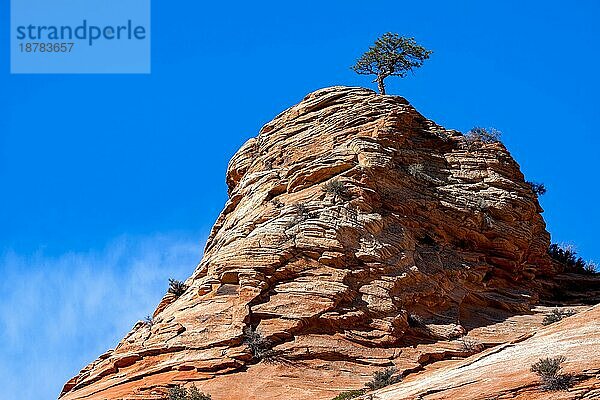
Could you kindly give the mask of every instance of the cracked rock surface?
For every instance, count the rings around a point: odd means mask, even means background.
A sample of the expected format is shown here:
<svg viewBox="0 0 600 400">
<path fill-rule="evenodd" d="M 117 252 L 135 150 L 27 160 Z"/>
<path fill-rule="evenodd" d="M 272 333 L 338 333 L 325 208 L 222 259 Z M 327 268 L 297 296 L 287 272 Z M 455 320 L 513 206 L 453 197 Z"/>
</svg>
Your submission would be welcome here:
<svg viewBox="0 0 600 400">
<path fill-rule="evenodd" d="M 455 399 L 519 399 L 523 400 L 562 399 L 600 399 L 600 306 L 582 309 L 578 314 L 546 327 L 540 327 L 521 341 L 509 342 L 495 347 L 461 361 L 448 362 L 407 378 L 402 384 L 388 387 L 372 394 L 372 400 L 398 400 L 411 399 L 432 400 Z M 564 391 L 547 392 L 541 388 L 540 378 L 529 370 L 531 365 L 543 357 L 555 357 L 563 355 L 566 359 L 561 373 L 570 374 L 574 377 L 574 386 Z"/>
<path fill-rule="evenodd" d="M 333 87 L 316 91 L 269 122 L 232 157 L 226 176 L 230 197 L 210 234 L 203 259 L 186 283 L 188 289 L 179 297 L 167 294 L 158 305 L 151 325 L 139 321 L 122 341 L 65 384 L 60 399 L 164 399 L 168 386 L 193 383 L 215 399 L 328 399 L 345 389 L 360 388 L 376 371 L 393 364 L 404 373 L 419 371 L 433 361 L 472 355 L 456 343 L 463 334 L 480 330 L 516 315 L 529 315 L 541 292 L 541 281 L 557 273 L 546 252 L 550 240 L 537 199 L 503 144 L 471 142 L 458 132 L 445 129 L 422 116 L 403 97 L 378 95 L 363 88 Z M 504 339 L 512 340 L 525 333 L 515 327 L 504 330 Z M 250 346 L 247 333 L 252 331 L 260 343 Z M 482 339 L 482 346 L 493 344 L 493 334 L 491 339 Z"/>
</svg>

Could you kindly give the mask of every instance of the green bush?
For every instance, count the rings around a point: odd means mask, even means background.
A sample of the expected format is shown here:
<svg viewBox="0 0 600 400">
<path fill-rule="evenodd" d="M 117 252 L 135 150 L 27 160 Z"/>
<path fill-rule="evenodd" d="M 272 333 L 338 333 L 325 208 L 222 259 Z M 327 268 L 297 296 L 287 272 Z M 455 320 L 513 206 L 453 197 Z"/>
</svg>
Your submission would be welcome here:
<svg viewBox="0 0 600 400">
<path fill-rule="evenodd" d="M 193 385 L 188 389 L 180 385 L 177 385 L 169 389 L 169 396 L 168 400 L 211 400 L 211 396 L 203 393 L 199 391 L 195 385 Z"/>
<path fill-rule="evenodd" d="M 193 386 L 188 390 L 188 400 L 211 400 L 211 396 L 203 393 L 198 390 L 195 385 L 191 385 Z"/>
<path fill-rule="evenodd" d="M 501 137 L 502 133 L 498 130 L 491 128 L 474 127 L 464 135 L 468 142 L 476 142 L 491 143 L 500 142 Z"/>
<path fill-rule="evenodd" d="M 244 327 L 243 334 L 243 343 L 248 346 L 254 358 L 259 361 L 271 362 L 275 362 L 275 353 L 272 349 L 273 345 L 270 340 L 266 339 L 258 332 L 251 327 Z"/>
<path fill-rule="evenodd" d="M 566 362 L 566 357 L 562 356 L 558 356 L 551 358 L 541 358 L 535 363 L 531 367 L 531 371 L 536 373 L 541 376 L 553 376 L 558 374 L 562 368 L 561 365 L 565 360 Z"/>
<path fill-rule="evenodd" d="M 310 214 L 308 208 L 305 204 L 301 203 L 297 203 L 293 205 L 296 215 L 296 219 L 298 222 L 305 221 L 310 217 Z"/>
<path fill-rule="evenodd" d="M 542 378 L 543 382 L 543 389 L 549 391 L 553 391 L 566 390 L 573 385 L 573 377 L 569 374 L 559 374 L 559 375 Z"/>
<path fill-rule="evenodd" d="M 423 172 L 424 171 L 424 167 L 423 164 L 419 163 L 415 163 L 417 164 L 412 164 L 407 167 L 408 172 L 411 176 L 416 177 L 420 176 Z"/>
<path fill-rule="evenodd" d="M 169 400 L 187 400 L 187 390 L 183 387 L 179 385 L 177 385 L 169 389 Z"/>
<path fill-rule="evenodd" d="M 593 261 L 588 261 L 584 267 L 584 271 L 582 271 L 586 274 L 597 274 L 599 271 L 597 266 L 596 263 L 592 262 Z"/>
<path fill-rule="evenodd" d="M 557 308 L 555 308 L 555 309 L 545 316 L 542 322 L 543 325 L 549 325 L 553 323 L 557 322 L 565 318 L 573 315 L 576 314 L 574 310 L 566 310 L 564 311 Z"/>
<path fill-rule="evenodd" d="M 366 390 L 364 389 L 358 389 L 360 390 L 355 390 L 345 391 L 339 394 L 331 400 L 343 400 L 352 399 L 360 396 L 364 394 L 365 394 Z"/>
<path fill-rule="evenodd" d="M 376 390 L 397 383 L 401 381 L 401 377 L 395 375 L 398 370 L 394 367 L 389 367 L 382 371 L 375 372 L 371 381 L 366 383 L 366 386 L 371 390 Z"/>
<path fill-rule="evenodd" d="M 168 293 L 174 294 L 174 295 L 178 297 L 182 295 L 187 289 L 187 287 L 184 282 L 173 279 L 169 279 L 169 284 Z"/>
<path fill-rule="evenodd" d="M 337 197 L 343 198 L 348 196 L 348 192 L 344 185 L 341 181 L 337 179 L 333 179 L 323 185 L 322 190 L 327 193 L 333 194 L 336 198 Z"/>
<path fill-rule="evenodd" d="M 549 246 L 548 253 L 552 259 L 553 259 L 564 266 L 565 272 L 569 272 L 583 274 L 593 274 L 597 273 L 595 264 L 591 262 L 587 264 L 581 257 L 577 257 L 577 253 L 569 246 L 563 246 L 554 243 Z"/>
<path fill-rule="evenodd" d="M 536 373 L 541 378 L 544 390 L 552 391 L 565 390 L 572 386 L 573 378 L 570 374 L 565 374 L 561 373 L 562 368 L 561 365 L 566 359 L 563 355 L 551 358 L 541 358 L 531 366 L 531 371 Z"/>
<path fill-rule="evenodd" d="M 528 184 L 535 195 L 539 196 L 543 195 L 548 191 L 543 183 L 537 183 L 529 181 L 526 181 L 526 184 Z"/>
<path fill-rule="evenodd" d="M 365 384 L 366 388 L 362 389 L 351 390 L 342 392 L 331 400 L 341 400 L 352 399 L 363 395 L 369 390 L 375 390 L 383 388 L 401 381 L 401 377 L 397 375 L 396 376 L 397 370 L 395 367 L 390 367 L 380 371 L 376 371 L 373 375 L 373 379 Z"/>
</svg>

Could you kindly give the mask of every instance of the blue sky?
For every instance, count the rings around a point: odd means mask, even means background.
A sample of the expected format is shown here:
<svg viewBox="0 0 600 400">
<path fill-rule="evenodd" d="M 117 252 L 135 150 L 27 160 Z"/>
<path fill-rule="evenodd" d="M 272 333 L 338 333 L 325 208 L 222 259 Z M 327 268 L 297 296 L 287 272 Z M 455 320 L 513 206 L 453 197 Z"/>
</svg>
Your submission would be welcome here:
<svg viewBox="0 0 600 400">
<path fill-rule="evenodd" d="M 504 132 L 504 141 L 529 179 L 545 183 L 549 191 L 541 200 L 553 241 L 573 243 L 584 258 L 600 260 L 595 240 L 599 219 L 597 175 L 600 77 L 597 72 L 600 2 L 583 0 L 574 5 L 556 1 L 471 1 L 369 2 L 348 0 L 324 2 L 154 2 L 152 10 L 152 73 L 148 75 L 9 75 L 9 8 L 5 1 L 0 8 L 0 176 L 2 187 L 0 214 L 0 262 L 2 301 L 0 311 L 0 384 L 6 399 L 53 399 L 67 379 L 124 335 L 136 320 L 150 313 L 165 289 L 167 277 L 187 278 L 201 256 L 202 244 L 226 199 L 225 172 L 228 160 L 246 139 L 255 135 L 263 124 L 313 90 L 330 85 L 372 86 L 368 77 L 356 75 L 348 68 L 379 34 L 389 31 L 412 36 L 435 53 L 413 78 L 388 81 L 388 93 L 405 96 L 422 114 L 449 128 L 465 131 L 475 125 L 494 127 Z"/>
</svg>

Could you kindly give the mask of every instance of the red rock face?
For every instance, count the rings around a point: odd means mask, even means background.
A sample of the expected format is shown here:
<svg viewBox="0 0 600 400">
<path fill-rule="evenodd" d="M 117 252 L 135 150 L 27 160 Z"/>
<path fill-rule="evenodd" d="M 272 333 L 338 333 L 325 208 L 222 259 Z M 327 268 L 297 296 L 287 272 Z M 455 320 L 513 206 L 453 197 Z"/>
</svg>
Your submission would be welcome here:
<svg viewBox="0 0 600 400">
<path fill-rule="evenodd" d="M 538 327 L 537 332 L 531 333 L 526 337 L 497 346 L 461 361 L 450 362 L 437 368 L 433 368 L 407 378 L 402 384 L 392 386 L 374 393 L 373 400 L 421 399 L 426 400 L 461 399 L 540 399 L 600 399 L 600 306 L 595 306 L 547 327 Z M 561 373 L 574 376 L 573 385 L 568 391 L 544 391 L 539 377 L 530 371 L 531 365 L 543 357 L 555 357 L 562 356 L 566 358 Z"/>
<path fill-rule="evenodd" d="M 152 326 L 139 322 L 117 347 L 98 358 L 64 386 L 60 399 L 164 399 L 168 386 L 192 383 L 215 399 L 329 399 L 342 390 L 361 387 L 374 371 L 393 364 L 405 373 L 421 369 L 433 360 L 470 354 L 456 342 L 457 337 L 529 310 L 538 299 L 540 277 L 555 274 L 546 252 L 549 242 L 539 204 L 515 162 L 501 143 L 468 142 L 460 133 L 444 129 L 423 117 L 401 97 L 377 95 L 368 89 L 335 87 L 314 92 L 264 126 L 257 137 L 249 140 L 231 159 L 227 175 L 230 196 L 210 235 L 203 258 L 180 297 L 166 295 L 157 308 Z"/>
</svg>

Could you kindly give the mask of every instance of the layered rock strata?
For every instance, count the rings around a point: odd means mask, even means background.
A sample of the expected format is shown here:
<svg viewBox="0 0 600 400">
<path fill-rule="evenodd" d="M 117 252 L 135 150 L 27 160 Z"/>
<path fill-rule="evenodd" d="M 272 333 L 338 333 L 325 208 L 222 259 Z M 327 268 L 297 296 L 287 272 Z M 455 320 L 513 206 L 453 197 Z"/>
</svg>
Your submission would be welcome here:
<svg viewBox="0 0 600 400">
<path fill-rule="evenodd" d="M 545 251 L 550 243 L 537 199 L 504 145 L 467 140 L 460 132 L 445 129 L 422 116 L 402 97 L 378 95 L 363 88 L 333 87 L 316 91 L 266 124 L 255 138 L 249 139 L 230 161 L 227 176 L 230 197 L 210 234 L 203 259 L 186 283 L 188 289 L 180 296 L 166 295 L 157 307 L 152 324 L 138 322 L 116 348 L 100 356 L 66 384 L 60 399 L 164 399 L 168 386 L 193 383 L 215 399 L 328 399 L 339 391 L 362 386 L 376 370 L 393 364 L 406 373 L 422 369 L 428 358 L 467 357 L 469 352 L 447 345 L 464 334 L 518 314 L 527 314 L 537 301 L 542 277 L 552 276 L 555 270 Z"/>
</svg>

